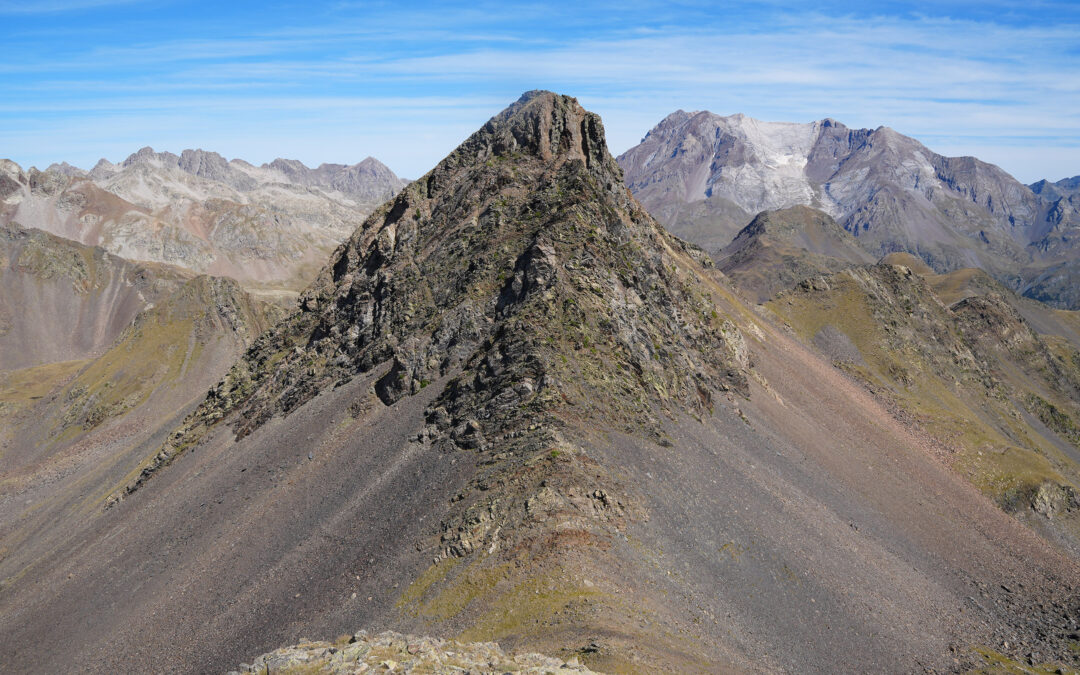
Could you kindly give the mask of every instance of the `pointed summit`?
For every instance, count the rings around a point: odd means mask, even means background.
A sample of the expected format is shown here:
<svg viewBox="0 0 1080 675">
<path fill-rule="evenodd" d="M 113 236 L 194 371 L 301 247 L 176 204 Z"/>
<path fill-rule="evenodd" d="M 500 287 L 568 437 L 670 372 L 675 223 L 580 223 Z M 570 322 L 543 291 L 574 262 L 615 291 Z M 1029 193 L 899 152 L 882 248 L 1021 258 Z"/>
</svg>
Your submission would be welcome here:
<svg viewBox="0 0 1080 675">
<path fill-rule="evenodd" d="M 637 511 L 615 472 L 591 459 L 581 446 L 585 437 L 602 427 L 658 440 L 665 438 L 663 415 L 708 415 L 737 391 L 746 392 L 746 347 L 739 331 L 715 303 L 718 291 L 703 253 L 668 235 L 631 197 L 606 146 L 601 120 L 568 97 L 534 91 L 497 115 L 432 170 L 374 213 L 339 250 L 300 299 L 299 310 L 263 337 L 123 492 L 129 493 L 223 422 L 231 427 L 238 448 L 261 436 L 263 427 L 306 410 L 310 400 L 357 380 L 370 382 L 372 396 L 356 402 L 357 409 L 409 409 L 425 400 L 424 423 L 412 430 L 411 442 L 462 462 L 469 480 L 436 534 L 423 544 L 435 559 L 467 558 L 476 571 L 507 564 L 498 551 L 532 551 L 558 560 L 579 555 L 578 543 L 554 540 L 555 514 L 576 499 L 585 499 L 596 514 L 578 524 L 589 542 L 588 583 L 605 585 L 620 563 L 604 559 L 611 540 Z M 571 624 L 613 625 L 628 620 L 623 609 L 602 600 Z M 525 565 L 514 583 L 529 583 L 541 570 Z M 635 636 L 630 640 L 646 644 L 662 638 Z M 559 629 L 535 626 L 538 635 Z"/>
<path fill-rule="evenodd" d="M 607 151 L 602 122 L 598 116 L 582 108 L 575 98 L 537 90 L 528 92 L 517 101 L 491 120 L 457 149 L 447 160 L 473 158 L 482 162 L 493 157 L 509 157 L 518 152 L 525 152 L 546 161 L 562 162 L 572 159 L 582 159 L 588 167 L 600 171 L 609 171 L 621 178 L 621 172 Z"/>
<path fill-rule="evenodd" d="M 493 396 L 545 401 L 532 407 L 548 413 L 555 398 L 567 398 L 568 384 L 584 399 L 596 396 L 604 376 L 623 378 L 634 372 L 635 387 L 666 379 L 660 398 L 698 406 L 715 392 L 746 385 L 738 363 L 742 349 L 736 330 L 713 310 L 707 291 L 684 279 L 678 269 L 689 265 L 691 279 L 709 262 L 701 252 L 666 234 L 622 187 L 620 170 L 608 151 L 600 118 L 582 108 L 574 98 L 538 91 L 530 92 L 492 119 L 438 165 L 373 214 L 341 248 L 300 300 L 300 310 L 261 341 L 258 352 L 236 367 L 189 422 L 189 434 L 241 406 L 246 412 L 235 423 L 239 438 L 275 415 L 295 410 L 327 385 L 388 365 L 375 390 L 387 406 L 443 378 L 454 377 L 441 408 L 461 407 L 456 416 L 437 413 L 432 419 L 463 434 L 459 427 L 479 412 L 463 408 L 493 404 Z M 598 360 L 593 371 L 579 372 L 557 356 L 563 347 Z M 610 400 L 626 419 L 652 419 L 643 401 Z M 488 381 L 488 358 L 503 361 L 494 381 Z M 183 446 L 174 443 L 163 451 L 162 462 Z M 259 365 L 269 359 L 277 363 L 273 372 Z"/>
</svg>

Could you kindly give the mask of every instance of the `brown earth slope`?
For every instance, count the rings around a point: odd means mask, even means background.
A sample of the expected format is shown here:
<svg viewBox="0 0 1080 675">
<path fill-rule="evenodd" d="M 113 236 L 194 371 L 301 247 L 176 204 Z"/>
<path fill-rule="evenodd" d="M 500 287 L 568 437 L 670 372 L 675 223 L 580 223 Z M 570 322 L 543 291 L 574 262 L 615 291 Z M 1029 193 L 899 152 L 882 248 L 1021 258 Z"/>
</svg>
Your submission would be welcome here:
<svg viewBox="0 0 1080 675">
<path fill-rule="evenodd" d="M 717 267 L 758 302 L 764 302 L 779 292 L 809 277 L 833 273 L 854 265 L 873 262 L 873 258 L 859 247 L 855 239 L 825 213 L 805 206 L 761 212 L 717 255 Z"/>
<path fill-rule="evenodd" d="M 148 450 L 160 444 L 168 431 L 175 426 L 280 310 L 258 302 L 243 293 L 235 281 L 202 276 L 190 279 L 139 313 L 107 350 L 95 357 L 0 372 L 0 551 L 6 583 L 28 574 L 101 509 L 107 494 L 106 486 L 120 479 Z"/>
<path fill-rule="evenodd" d="M 98 355 L 111 344 L 141 310 L 172 292 L 190 278 L 191 274 L 171 266 L 135 263 L 112 255 L 101 249 L 82 245 L 41 231 L 9 224 L 0 227 L 0 371 L 19 369 L 51 362 L 83 359 Z"/>
<path fill-rule="evenodd" d="M 0 559 L 0 659 L 17 671 L 91 670 L 212 671 L 308 635 L 330 637 L 363 626 L 448 636 L 581 659 L 594 670 L 642 672 L 792 671 L 803 672 L 940 670 L 983 663 L 971 648 L 981 645 L 1038 660 L 1071 663 L 1068 631 L 1075 630 L 1077 565 L 942 465 L 929 441 L 902 425 L 865 389 L 740 302 L 701 252 L 665 233 L 629 194 L 604 142 L 601 121 L 569 98 L 533 91 L 488 123 L 434 169 L 372 215 L 331 260 L 294 314 L 263 336 L 166 443 L 147 452 L 142 463 L 90 481 L 95 493 L 116 487 L 114 505 L 59 534 L 47 554 Z"/>
</svg>

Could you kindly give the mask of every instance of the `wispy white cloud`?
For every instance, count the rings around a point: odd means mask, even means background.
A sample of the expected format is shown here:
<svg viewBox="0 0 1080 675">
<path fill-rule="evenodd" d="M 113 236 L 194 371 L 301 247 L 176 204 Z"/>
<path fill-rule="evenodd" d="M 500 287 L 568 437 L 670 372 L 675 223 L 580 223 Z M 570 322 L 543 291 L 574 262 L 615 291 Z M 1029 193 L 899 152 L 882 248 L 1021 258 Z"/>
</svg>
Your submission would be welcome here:
<svg viewBox="0 0 1080 675">
<path fill-rule="evenodd" d="M 0 0 L 0 14 L 15 15 L 47 14 L 86 10 L 110 6 L 135 4 L 146 0 Z"/>
<path fill-rule="evenodd" d="M 362 22 L 349 19 L 224 37 L 135 42 L 71 53 L 10 60 L 0 64 L 0 83 L 10 95 L 0 103 L 0 116 L 41 115 L 44 125 L 61 117 L 69 128 L 85 128 L 87 116 L 113 121 L 138 116 L 143 133 L 177 124 L 176 112 L 215 129 L 228 128 L 256 144 L 282 143 L 284 127 L 317 145 L 336 135 L 381 144 L 370 129 L 402 134 L 384 145 L 391 154 L 410 157 L 402 170 L 416 176 L 461 138 L 465 122 L 479 124 L 522 91 L 540 86 L 572 94 L 604 116 L 612 148 L 624 151 L 662 117 L 676 108 L 741 112 L 765 119 L 802 121 L 832 116 L 851 126 L 888 126 L 926 140 L 934 149 L 990 148 L 1003 166 L 1026 180 L 1068 170 L 1080 174 L 1080 158 L 1067 170 L 1065 154 L 1047 152 L 1043 171 L 1032 148 L 1056 148 L 1080 145 L 1080 24 L 1050 22 L 1014 24 L 923 16 L 838 17 L 786 9 L 769 24 L 697 27 L 633 26 L 597 32 L 581 30 L 564 39 L 507 32 L 491 24 L 483 6 L 447 21 L 436 15 L 407 23 L 391 12 Z M 523 22 L 545 16 L 542 4 L 517 8 Z M 30 147 L 15 133 L 0 139 L 19 147 Z M 421 124 L 425 142 L 418 143 L 416 130 L 399 121 Z"/>
</svg>

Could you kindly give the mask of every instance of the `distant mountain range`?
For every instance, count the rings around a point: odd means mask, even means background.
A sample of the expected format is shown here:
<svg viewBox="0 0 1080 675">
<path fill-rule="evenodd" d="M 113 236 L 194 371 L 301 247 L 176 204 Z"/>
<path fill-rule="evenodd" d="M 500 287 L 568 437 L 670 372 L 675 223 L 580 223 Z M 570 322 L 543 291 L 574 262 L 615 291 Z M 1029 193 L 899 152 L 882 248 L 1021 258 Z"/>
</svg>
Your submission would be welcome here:
<svg viewBox="0 0 1080 675">
<path fill-rule="evenodd" d="M 310 281 L 326 256 L 377 206 L 401 190 L 406 183 L 376 159 L 370 157 L 355 165 L 324 164 L 312 170 L 298 161 L 280 159 L 258 167 L 238 159 L 227 161 L 217 153 L 187 149 L 179 155 L 144 148 L 117 165 L 103 159 L 88 172 L 67 164 L 54 164 L 44 171 L 22 169 L 11 161 L 0 161 L 0 224 L 11 222 L 43 230 L 135 260 L 170 263 L 197 272 L 235 277 L 252 291 L 293 293 Z"/>
<path fill-rule="evenodd" d="M 1080 307 L 1077 279 L 1080 254 L 1079 178 L 1024 185 L 999 168 L 971 157 L 945 157 L 888 128 L 851 129 L 830 118 L 807 124 L 764 122 L 741 115 L 722 116 L 711 113 L 677 111 L 660 122 L 639 144 L 619 157 L 629 187 L 649 210 L 676 233 L 717 254 L 759 211 L 805 205 L 824 211 L 855 237 L 861 247 L 876 258 L 894 252 L 911 252 L 940 273 L 966 267 L 980 267 L 1011 288 L 1059 307 Z"/>
</svg>

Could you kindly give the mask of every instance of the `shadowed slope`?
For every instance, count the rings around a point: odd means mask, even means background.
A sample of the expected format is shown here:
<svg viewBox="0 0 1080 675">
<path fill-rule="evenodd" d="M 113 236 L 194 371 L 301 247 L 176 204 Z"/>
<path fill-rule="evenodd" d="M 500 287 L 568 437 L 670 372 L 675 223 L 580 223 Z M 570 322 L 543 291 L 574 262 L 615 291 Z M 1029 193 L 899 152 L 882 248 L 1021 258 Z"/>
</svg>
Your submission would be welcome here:
<svg viewBox="0 0 1080 675">
<path fill-rule="evenodd" d="M 718 254 L 718 267 L 740 287 L 762 303 L 778 292 L 812 276 L 832 273 L 853 265 L 873 262 L 872 257 L 860 248 L 855 239 L 825 213 L 803 206 L 798 206 L 787 209 L 762 212 L 746 227 Z"/>
</svg>

